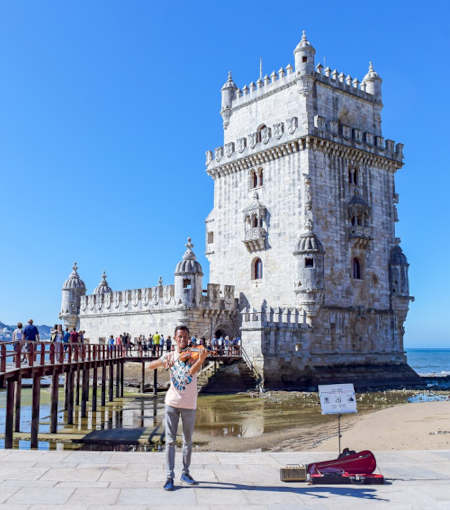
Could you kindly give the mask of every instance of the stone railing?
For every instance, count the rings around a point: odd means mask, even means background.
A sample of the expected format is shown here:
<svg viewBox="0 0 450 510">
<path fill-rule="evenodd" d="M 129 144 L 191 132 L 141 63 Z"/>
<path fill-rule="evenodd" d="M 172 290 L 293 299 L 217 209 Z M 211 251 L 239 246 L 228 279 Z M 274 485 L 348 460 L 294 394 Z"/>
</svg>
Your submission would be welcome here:
<svg viewBox="0 0 450 510">
<path fill-rule="evenodd" d="M 307 135 L 312 135 L 357 148 L 401 162 L 403 161 L 403 149 L 404 145 L 383 137 L 358 128 L 346 125 L 337 120 L 329 120 L 317 114 L 314 118 L 314 126 L 311 133 L 300 132 L 298 117 L 292 117 L 265 128 L 260 133 L 254 132 L 245 137 L 240 138 L 235 142 L 230 142 L 221 147 L 217 147 L 214 152 L 210 150 L 206 151 L 206 165 L 208 173 L 213 168 L 244 157 L 259 151 L 271 148 L 287 142 L 294 137 L 298 138 Z"/>
</svg>

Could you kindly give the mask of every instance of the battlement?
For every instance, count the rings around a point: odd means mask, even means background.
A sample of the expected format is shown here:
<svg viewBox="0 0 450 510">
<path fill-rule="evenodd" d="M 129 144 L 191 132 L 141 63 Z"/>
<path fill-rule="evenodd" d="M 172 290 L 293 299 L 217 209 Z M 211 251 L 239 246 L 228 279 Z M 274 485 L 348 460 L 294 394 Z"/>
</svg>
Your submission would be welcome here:
<svg viewBox="0 0 450 510">
<path fill-rule="evenodd" d="M 116 291 L 110 293 L 86 295 L 81 297 L 80 305 L 81 315 L 85 315 L 101 313 L 114 313 L 144 311 L 152 309 L 169 308 L 176 306 L 175 299 L 175 289 L 174 285 L 159 285 L 151 288 L 143 288 L 130 290 Z"/>
<path fill-rule="evenodd" d="M 262 307 L 258 310 L 255 308 L 246 307 L 241 312 L 243 330 L 254 329 L 258 329 L 271 327 L 294 328 L 296 329 L 300 327 L 307 329 L 306 314 L 301 311 L 297 308 L 291 307 L 278 307 L 274 308 L 270 307 Z"/>
<path fill-rule="evenodd" d="M 279 122 L 263 129 L 260 133 L 256 131 L 235 141 L 216 148 L 214 152 L 210 150 L 206 151 L 206 165 L 208 174 L 213 176 L 217 167 L 246 157 L 267 149 L 274 149 L 276 158 L 290 152 L 288 143 L 308 134 L 349 146 L 402 163 L 403 159 L 403 144 L 374 134 L 345 124 L 337 120 L 330 120 L 317 114 L 314 118 L 314 126 L 311 133 L 301 131 L 298 117 L 292 117 L 283 122 Z M 284 143 L 286 150 L 278 150 Z"/>
<path fill-rule="evenodd" d="M 80 306 L 80 315 L 85 316 L 100 314 L 132 313 L 156 311 L 162 311 L 184 306 L 181 301 L 175 302 L 175 285 L 159 285 L 154 287 L 129 290 L 117 291 L 109 293 L 85 295 L 81 297 Z M 201 303 L 196 305 L 201 309 L 234 310 L 237 306 L 237 301 L 234 296 L 235 290 L 234 286 L 228 285 L 208 284 L 207 289 L 202 292 Z"/>
<path fill-rule="evenodd" d="M 288 64 L 285 68 L 281 67 L 278 72 L 274 71 L 270 75 L 265 75 L 265 76 L 240 88 L 235 89 L 235 93 L 232 102 L 232 109 L 241 106 L 254 99 L 268 93 L 272 93 L 279 89 L 295 84 L 296 76 L 292 65 Z"/>
<path fill-rule="evenodd" d="M 240 88 L 236 88 L 231 103 L 231 111 L 265 95 L 274 93 L 287 87 L 295 85 L 299 75 L 294 70 L 293 65 L 289 64 L 285 68 L 281 67 L 278 72 L 274 70 L 270 74 L 263 77 Z M 335 69 L 318 64 L 314 73 L 313 78 L 322 83 L 331 87 L 336 88 L 346 93 L 351 94 L 370 102 L 379 101 L 379 99 L 366 90 L 366 82 L 357 78 L 353 78 L 350 74 L 345 74 Z"/>
<path fill-rule="evenodd" d="M 372 94 L 366 91 L 366 82 L 363 80 L 361 81 L 356 78 L 354 78 L 349 74 L 345 74 L 335 69 L 331 70 L 331 67 L 325 67 L 319 63 L 316 67 L 316 71 L 314 75 L 314 78 L 324 84 L 341 90 L 350 94 L 352 94 L 369 101 L 378 101 L 378 99 Z"/>
</svg>

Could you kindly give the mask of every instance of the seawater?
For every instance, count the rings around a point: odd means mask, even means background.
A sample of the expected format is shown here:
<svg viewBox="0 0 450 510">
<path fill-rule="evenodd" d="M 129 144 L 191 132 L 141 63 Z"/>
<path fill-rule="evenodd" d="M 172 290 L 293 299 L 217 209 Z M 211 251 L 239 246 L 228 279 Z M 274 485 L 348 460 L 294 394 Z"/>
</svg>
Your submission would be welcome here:
<svg viewBox="0 0 450 510">
<path fill-rule="evenodd" d="M 445 376 L 450 375 L 450 349 L 413 348 L 410 348 L 406 350 L 408 364 L 420 375 L 435 376 Z"/>
</svg>

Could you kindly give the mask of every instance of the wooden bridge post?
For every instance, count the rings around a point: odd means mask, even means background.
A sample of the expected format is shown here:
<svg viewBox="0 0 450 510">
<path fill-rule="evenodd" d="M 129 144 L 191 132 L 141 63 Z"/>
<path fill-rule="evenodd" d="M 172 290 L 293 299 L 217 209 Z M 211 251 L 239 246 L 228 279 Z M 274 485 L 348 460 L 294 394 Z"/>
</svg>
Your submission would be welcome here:
<svg viewBox="0 0 450 510">
<path fill-rule="evenodd" d="M 101 405 L 103 408 L 106 404 L 106 363 L 107 362 L 103 361 L 102 368 L 102 378 L 101 387 L 102 385 L 101 392 Z"/>
<path fill-rule="evenodd" d="M 13 445 L 13 430 L 14 408 L 14 399 L 15 381 L 9 378 L 7 381 L 6 411 L 5 424 L 5 448 L 11 449 Z"/>
<path fill-rule="evenodd" d="M 110 358 L 109 363 L 109 402 L 113 401 L 114 397 L 114 369 L 113 362 Z"/>
<path fill-rule="evenodd" d="M 51 395 L 51 406 L 50 429 L 50 433 L 55 434 L 57 433 L 58 411 L 59 384 L 59 372 L 57 368 L 54 368 L 52 376 Z"/>
<path fill-rule="evenodd" d="M 97 410 L 97 376 L 98 378 L 97 369 L 97 361 L 95 358 L 96 351 L 95 348 L 97 346 L 94 346 L 94 358 L 93 375 L 92 396 L 92 412 L 96 412 Z"/>
<path fill-rule="evenodd" d="M 121 378 L 120 391 L 120 397 L 122 397 L 123 399 L 124 393 L 124 361 L 122 361 L 120 365 Z"/>
<path fill-rule="evenodd" d="M 74 374 L 73 369 L 69 366 L 67 373 L 66 371 L 67 397 L 67 421 L 68 425 L 73 425 L 74 397 Z"/>
<path fill-rule="evenodd" d="M 82 384 L 81 407 L 81 418 L 86 418 L 87 416 L 87 404 L 89 389 L 89 368 L 88 368 L 84 366 L 83 368 L 83 372 L 82 377 L 83 375 Z"/>
<path fill-rule="evenodd" d="M 68 376 L 68 372 L 66 372 L 65 375 L 65 381 L 64 400 L 64 410 L 67 411 L 68 407 L 68 389 L 69 385 Z"/>
<path fill-rule="evenodd" d="M 119 360 L 116 364 L 116 398 L 119 398 L 120 396 L 120 373 L 121 375 L 120 367 L 121 363 Z"/>
<path fill-rule="evenodd" d="M 19 375 L 16 382 L 15 401 L 15 432 L 20 432 L 21 412 L 21 395 L 22 377 L 19 373 Z"/>
<path fill-rule="evenodd" d="M 39 419 L 40 411 L 40 385 L 41 381 L 39 372 L 33 375 L 32 398 L 32 409 L 31 432 L 31 448 L 38 448 Z"/>
<path fill-rule="evenodd" d="M 79 406 L 80 402 L 80 368 L 79 364 L 77 364 L 76 373 L 76 385 L 75 404 L 77 406 Z"/>
<path fill-rule="evenodd" d="M 156 398 L 157 394 L 157 369 L 154 369 L 153 374 L 153 394 Z"/>
<path fill-rule="evenodd" d="M 143 393 L 144 393 L 145 379 L 145 361 L 142 361 L 141 372 L 141 379 L 140 392 Z"/>
</svg>

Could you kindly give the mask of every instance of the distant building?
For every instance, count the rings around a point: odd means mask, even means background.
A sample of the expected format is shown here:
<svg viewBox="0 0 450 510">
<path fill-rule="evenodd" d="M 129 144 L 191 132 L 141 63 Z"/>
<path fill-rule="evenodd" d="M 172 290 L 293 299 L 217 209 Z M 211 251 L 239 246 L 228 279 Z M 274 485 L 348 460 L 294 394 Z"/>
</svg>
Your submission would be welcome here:
<svg viewBox="0 0 450 510">
<path fill-rule="evenodd" d="M 348 380 L 367 376 L 387 380 L 414 375 L 407 367 L 403 346 L 404 324 L 409 306 L 408 263 L 395 236 L 398 196 L 395 190 L 394 173 L 403 166 L 403 145 L 383 137 L 381 125 L 382 97 L 380 77 L 371 65 L 363 81 L 315 63 L 315 50 L 304 34 L 294 51 L 295 68 L 291 64 L 238 89 L 230 73 L 221 93 L 224 145 L 206 153 L 206 171 L 214 180 L 214 207 L 206 220 L 206 254 L 210 264 L 210 283 L 203 291 L 201 268 L 188 241 L 186 254 L 177 266 L 173 285 L 159 285 L 153 288 L 112 292 L 106 281 L 106 274 L 94 293 L 88 297 L 75 269 L 64 285 L 61 316 L 68 325 L 78 324 L 93 341 L 124 331 L 137 335 L 158 329 L 169 334 L 177 323 L 187 323 L 197 336 L 241 334 L 243 346 L 269 386 L 285 386 L 330 379 Z"/>
</svg>

